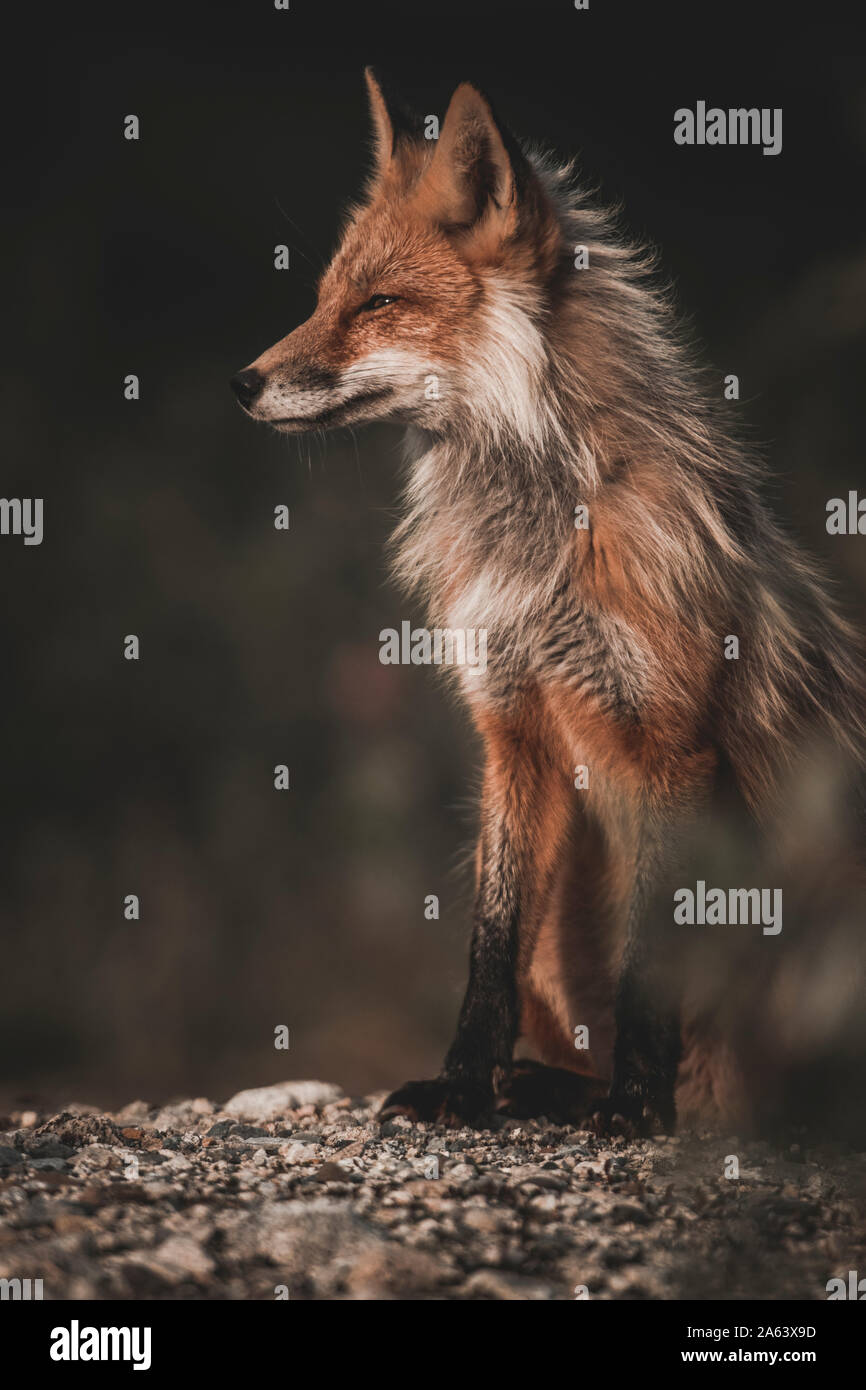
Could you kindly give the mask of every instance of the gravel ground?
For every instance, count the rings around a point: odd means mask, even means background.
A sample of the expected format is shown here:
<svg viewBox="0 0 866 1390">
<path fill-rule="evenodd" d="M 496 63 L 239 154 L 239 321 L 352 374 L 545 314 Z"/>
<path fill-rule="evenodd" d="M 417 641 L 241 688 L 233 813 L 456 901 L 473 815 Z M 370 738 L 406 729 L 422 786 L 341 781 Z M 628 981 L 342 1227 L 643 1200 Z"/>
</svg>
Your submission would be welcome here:
<svg viewBox="0 0 866 1390">
<path fill-rule="evenodd" d="M 827 1279 L 866 1267 L 866 1155 L 802 1140 L 784 1149 L 728 1137 L 689 1135 L 647 1141 L 607 1140 L 547 1122 L 498 1119 L 494 1130 L 449 1130 L 397 1120 L 378 1126 L 375 1111 L 381 1096 L 354 1099 L 321 1082 L 297 1082 L 242 1092 L 221 1107 L 205 1099 L 177 1101 L 158 1110 L 138 1101 L 111 1115 L 80 1104 L 51 1117 L 24 1112 L 0 1118 L 0 1277 L 42 1279 L 45 1299 L 539 1299 L 825 1298 Z M 739 1178 L 725 1177 L 730 1157 L 738 1160 Z"/>
</svg>

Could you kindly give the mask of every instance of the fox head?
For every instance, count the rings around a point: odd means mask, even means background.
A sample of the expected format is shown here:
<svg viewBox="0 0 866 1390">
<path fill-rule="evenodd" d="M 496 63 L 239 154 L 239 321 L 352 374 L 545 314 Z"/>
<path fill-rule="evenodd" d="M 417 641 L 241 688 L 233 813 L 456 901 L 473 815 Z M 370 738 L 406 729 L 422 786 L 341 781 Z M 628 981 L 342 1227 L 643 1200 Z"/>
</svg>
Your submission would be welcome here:
<svg viewBox="0 0 866 1390">
<path fill-rule="evenodd" d="M 533 376 L 543 370 L 546 360 L 541 330 L 548 290 L 563 255 L 562 235 L 539 172 L 495 117 L 486 99 L 471 85 L 461 84 L 451 99 L 438 140 L 427 140 L 422 129 L 399 107 L 388 103 L 370 69 L 366 76 L 374 135 L 375 165 L 364 203 L 352 210 L 340 246 L 318 285 L 318 303 L 312 316 L 231 380 L 244 411 L 284 432 L 299 432 L 390 418 L 444 433 L 490 408 L 491 418 L 532 408 Z"/>
</svg>

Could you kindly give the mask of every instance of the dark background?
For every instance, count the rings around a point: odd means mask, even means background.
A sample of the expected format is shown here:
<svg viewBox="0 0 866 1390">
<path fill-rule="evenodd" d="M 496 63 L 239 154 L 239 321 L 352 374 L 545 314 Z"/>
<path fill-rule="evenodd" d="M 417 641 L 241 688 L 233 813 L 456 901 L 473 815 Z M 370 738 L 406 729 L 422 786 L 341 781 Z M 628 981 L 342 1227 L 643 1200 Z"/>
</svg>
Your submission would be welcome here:
<svg viewBox="0 0 866 1390">
<path fill-rule="evenodd" d="M 227 389 L 228 377 L 312 311 L 316 274 L 333 246 L 342 205 L 359 191 L 369 137 L 361 69 L 371 61 L 424 113 L 443 114 L 452 87 L 465 77 L 482 84 L 516 132 L 572 155 L 606 201 L 622 200 L 627 227 L 655 244 L 718 373 L 737 372 L 743 397 L 736 409 L 766 448 L 773 504 L 792 530 L 827 559 L 843 600 L 856 614 L 866 586 L 863 540 L 825 535 L 825 500 L 863 485 L 866 289 L 862 218 L 866 117 L 864 50 L 841 7 L 738 4 L 531 4 L 339 5 L 292 0 L 291 11 L 237 4 L 44 8 L 8 42 L 4 88 L 3 495 L 45 497 L 44 545 L 2 537 L 3 783 L 1 1098 L 6 1101 L 214 1095 L 294 1075 L 336 1080 L 355 1092 L 431 1072 L 448 1042 L 464 979 L 466 899 L 478 754 L 462 714 L 427 669 L 380 666 L 378 630 L 423 616 L 389 585 L 383 554 L 399 490 L 399 432 L 386 426 L 299 444 L 244 420 Z M 783 153 L 773 159 L 756 148 L 678 148 L 673 141 L 673 110 L 697 103 L 784 108 Z M 291 766 L 292 790 L 273 790 L 274 764 Z M 124 921 L 123 897 L 141 895 L 141 922 Z M 292 507 L 289 534 L 272 529 L 276 504 Z M 273 269 L 273 246 L 291 245 L 291 271 Z M 140 635 L 141 661 L 122 659 L 125 634 Z M 290 1054 L 273 1051 L 275 1025 L 291 1028 Z M 123 400 L 123 377 L 141 376 L 141 401 Z M 126 114 L 141 117 L 140 142 L 122 139 Z M 440 894 L 441 920 L 425 921 L 423 899 Z"/>
</svg>

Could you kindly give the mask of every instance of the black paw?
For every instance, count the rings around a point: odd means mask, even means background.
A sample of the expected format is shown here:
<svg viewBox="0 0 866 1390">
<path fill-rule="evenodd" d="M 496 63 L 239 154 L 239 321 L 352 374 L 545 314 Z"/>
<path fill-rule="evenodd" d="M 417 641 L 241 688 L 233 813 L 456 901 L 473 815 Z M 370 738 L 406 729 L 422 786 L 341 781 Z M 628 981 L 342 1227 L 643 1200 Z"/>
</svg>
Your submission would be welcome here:
<svg viewBox="0 0 866 1390">
<path fill-rule="evenodd" d="M 645 1138 L 660 1134 L 673 1134 L 676 1124 L 676 1116 L 673 1101 L 661 1101 L 614 1093 L 604 1098 L 593 1107 L 588 1126 L 593 1133 L 605 1137 L 623 1136 L 629 1138 Z"/>
<path fill-rule="evenodd" d="M 493 1088 L 472 1081 L 437 1078 L 438 1079 L 409 1082 L 389 1095 L 379 1110 L 377 1118 L 381 1123 L 400 1114 L 414 1121 L 423 1121 L 452 1127 L 475 1126 L 491 1112 L 493 1104 Z"/>
<path fill-rule="evenodd" d="M 550 1119 L 577 1125 L 586 1121 L 588 1115 L 592 1114 L 608 1090 L 607 1083 L 597 1078 L 527 1060 L 515 1062 L 511 1076 L 503 1085 L 501 1098 L 497 1106 L 498 1113 L 514 1118 L 523 1119 L 545 1116 Z"/>
</svg>

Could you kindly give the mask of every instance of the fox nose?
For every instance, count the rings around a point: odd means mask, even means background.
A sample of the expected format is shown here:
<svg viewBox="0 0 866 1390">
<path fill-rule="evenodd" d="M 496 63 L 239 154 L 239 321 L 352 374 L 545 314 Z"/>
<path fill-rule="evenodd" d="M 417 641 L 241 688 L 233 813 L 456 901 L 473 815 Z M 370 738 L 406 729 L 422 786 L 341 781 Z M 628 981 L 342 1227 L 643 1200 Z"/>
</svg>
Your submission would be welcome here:
<svg viewBox="0 0 866 1390">
<path fill-rule="evenodd" d="M 239 372 L 231 378 L 230 384 L 240 403 L 243 407 L 248 408 L 252 405 L 264 385 L 264 377 L 256 368 L 248 368 Z"/>
</svg>

